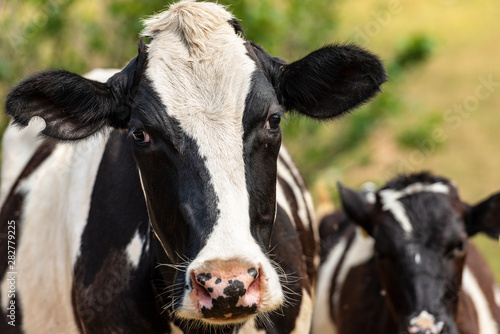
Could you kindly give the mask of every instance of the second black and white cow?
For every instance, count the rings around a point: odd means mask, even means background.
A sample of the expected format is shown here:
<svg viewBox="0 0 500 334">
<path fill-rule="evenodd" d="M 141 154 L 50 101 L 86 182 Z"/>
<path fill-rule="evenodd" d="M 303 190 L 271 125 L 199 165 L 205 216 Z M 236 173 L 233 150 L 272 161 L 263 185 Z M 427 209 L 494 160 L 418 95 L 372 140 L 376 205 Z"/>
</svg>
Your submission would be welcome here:
<svg viewBox="0 0 500 334">
<path fill-rule="evenodd" d="M 456 186 L 447 179 L 426 173 L 398 177 L 392 180 L 378 191 L 361 194 L 340 185 L 340 192 L 344 211 L 340 210 L 322 219 L 320 229 L 322 263 L 319 275 L 318 290 L 314 320 L 314 333 L 321 334 L 331 333 L 350 334 L 498 334 L 500 330 L 500 292 L 491 272 L 474 246 L 466 240 L 478 232 L 485 232 L 497 239 L 500 233 L 500 193 L 492 196 L 478 205 L 470 206 L 461 201 Z"/>
<path fill-rule="evenodd" d="M 241 38 L 236 20 L 219 4 L 184 1 L 148 19 L 143 35 L 152 39 L 148 46 L 140 44 L 138 56 L 103 84 L 65 71 L 42 72 L 23 81 L 9 94 L 5 109 L 17 125 L 26 126 L 34 116 L 45 120 L 44 136 L 51 139 L 42 142 L 7 194 L 0 215 L 1 253 L 7 254 L 9 230 L 15 230 L 15 260 L 0 256 L 0 274 L 2 278 L 0 333 L 124 333 L 233 332 L 306 333 L 310 328 L 316 269 L 317 234 L 310 199 L 301 177 L 281 143 L 280 120 L 288 109 L 316 119 L 333 119 L 372 97 L 387 77 L 379 58 L 355 46 L 327 46 L 289 64 L 266 53 L 260 46 Z M 15 293 L 7 293 L 12 282 L 10 273 L 14 271 Z"/>
</svg>

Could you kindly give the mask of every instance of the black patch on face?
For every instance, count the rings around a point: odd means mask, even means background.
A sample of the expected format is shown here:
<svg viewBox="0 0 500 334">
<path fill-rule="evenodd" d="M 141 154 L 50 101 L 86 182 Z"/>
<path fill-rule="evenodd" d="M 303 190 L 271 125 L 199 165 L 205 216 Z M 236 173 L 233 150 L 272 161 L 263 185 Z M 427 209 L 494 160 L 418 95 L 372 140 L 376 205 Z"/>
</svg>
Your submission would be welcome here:
<svg viewBox="0 0 500 334">
<path fill-rule="evenodd" d="M 111 134 L 101 161 L 93 190 L 88 220 L 82 235 L 80 253 L 74 268 L 75 280 L 73 290 L 73 301 L 76 308 L 77 318 L 85 332 L 106 332 L 112 329 L 147 333 L 167 330 L 166 314 L 161 314 L 154 303 L 156 296 L 151 283 L 155 281 L 153 274 L 156 261 L 154 257 L 156 251 L 155 243 L 151 239 L 148 254 L 143 247 L 138 267 L 133 269 L 128 262 L 125 251 L 137 230 L 141 239 L 146 240 L 150 237 L 148 215 L 136 165 L 125 132 L 116 131 Z"/>
<path fill-rule="evenodd" d="M 151 142 L 147 145 L 134 145 L 133 153 L 140 170 L 145 191 L 147 195 L 147 203 L 152 225 L 165 248 L 169 258 L 174 263 L 179 262 L 178 255 L 190 259 L 194 258 L 205 244 L 208 236 L 219 216 L 218 207 L 218 199 L 212 186 L 210 174 L 203 159 L 199 154 L 199 148 L 195 140 L 182 130 L 177 120 L 169 116 L 163 104 L 148 80 L 144 79 L 141 87 L 137 92 L 135 104 L 141 108 L 134 108 L 130 126 L 142 129 L 151 136 Z"/>
<path fill-rule="evenodd" d="M 249 211 L 252 234 L 265 253 L 268 249 L 275 216 L 276 198 L 277 160 L 281 143 L 281 130 L 271 131 L 265 128 L 265 124 L 270 116 L 281 111 L 276 98 L 273 88 L 261 72 L 258 70 L 253 74 L 251 88 L 246 99 L 246 105 L 243 119 L 244 137 L 244 156 L 246 183 L 249 196 Z"/>
<path fill-rule="evenodd" d="M 84 286 L 87 286 L 92 283 L 95 275 L 100 271 L 106 254 L 112 250 L 124 250 L 129 244 L 138 229 L 141 238 L 146 239 L 149 221 L 136 166 L 126 139 L 126 133 L 115 131 L 110 136 L 98 172 L 94 186 L 88 220 L 82 236 L 80 264 L 85 270 Z"/>
<path fill-rule="evenodd" d="M 246 291 L 242 282 L 237 280 L 227 282 L 230 284 L 223 291 L 226 297 L 222 296 L 212 300 L 212 308 L 208 309 L 204 307 L 201 310 L 205 318 L 211 318 L 222 319 L 226 317 L 230 313 L 232 318 L 236 317 L 247 316 L 255 313 L 258 305 L 254 304 L 248 307 L 240 306 L 236 306 L 240 298 L 245 295 Z"/>
<path fill-rule="evenodd" d="M 219 278 L 217 278 L 215 282 L 215 284 L 220 284 L 222 280 Z"/>
</svg>

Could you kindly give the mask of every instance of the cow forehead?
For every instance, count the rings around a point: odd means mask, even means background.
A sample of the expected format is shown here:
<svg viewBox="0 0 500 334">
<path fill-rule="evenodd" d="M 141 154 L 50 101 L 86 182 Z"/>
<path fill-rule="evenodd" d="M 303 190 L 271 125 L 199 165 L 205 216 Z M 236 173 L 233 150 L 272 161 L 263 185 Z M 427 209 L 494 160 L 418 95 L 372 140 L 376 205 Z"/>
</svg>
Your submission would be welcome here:
<svg viewBox="0 0 500 334">
<path fill-rule="evenodd" d="M 148 61 L 146 75 L 165 106 L 168 114 L 176 119 L 184 130 L 189 133 L 196 133 L 202 130 L 212 132 L 211 135 L 234 133 L 239 135 L 246 98 L 256 66 L 247 54 L 243 40 L 229 23 L 231 15 L 217 4 L 182 2 L 172 6 L 169 11 L 157 15 L 146 22 L 145 33 L 154 36 L 148 47 Z"/>
<path fill-rule="evenodd" d="M 383 211 L 391 213 L 398 224 L 399 228 L 403 230 L 406 236 L 410 236 L 416 230 L 421 230 L 429 227 L 430 220 L 434 220 L 452 207 L 446 204 L 450 193 L 450 189 L 448 185 L 441 182 L 431 184 L 421 183 L 413 183 L 401 189 L 383 189 L 378 192 L 381 207 Z"/>
<path fill-rule="evenodd" d="M 250 218 L 240 212 L 248 212 L 248 195 L 245 179 L 245 168 L 243 156 L 243 116 L 246 98 L 249 91 L 256 65 L 248 55 L 244 40 L 236 33 L 234 28 L 230 23 L 232 16 L 220 5 L 207 3 L 181 2 L 170 7 L 169 11 L 161 13 L 146 21 L 146 28 L 143 34 L 153 38 L 148 47 L 148 60 L 145 75 L 164 106 L 164 110 L 155 110 L 150 112 L 163 112 L 175 120 L 181 131 L 195 142 L 198 152 L 197 156 L 201 157 L 210 175 L 210 182 L 216 194 L 220 221 L 247 224 Z"/>
</svg>

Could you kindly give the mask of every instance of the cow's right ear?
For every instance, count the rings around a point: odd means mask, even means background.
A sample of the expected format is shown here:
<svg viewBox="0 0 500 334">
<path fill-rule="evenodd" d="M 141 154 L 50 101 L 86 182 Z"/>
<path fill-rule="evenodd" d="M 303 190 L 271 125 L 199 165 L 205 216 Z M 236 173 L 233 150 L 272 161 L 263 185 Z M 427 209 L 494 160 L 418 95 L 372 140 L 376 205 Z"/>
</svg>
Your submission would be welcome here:
<svg viewBox="0 0 500 334">
<path fill-rule="evenodd" d="M 286 110 L 295 110 L 301 114 L 318 119 L 332 119 L 340 116 L 367 101 L 380 91 L 380 86 L 388 79 L 385 69 L 379 58 L 373 54 L 355 45 L 331 45 L 323 47 L 292 63 L 287 63 L 280 58 L 272 57 L 260 46 L 249 41 L 246 45 L 249 53 L 274 87 L 279 101 Z"/>
<path fill-rule="evenodd" d="M 81 76 L 65 71 L 52 71 L 36 74 L 22 81 L 8 94 L 6 102 L 6 113 L 14 118 L 14 125 L 27 126 L 32 118 L 38 116 L 45 120 L 46 126 L 41 134 L 59 140 L 78 140 L 89 136 L 97 132 L 107 125 L 117 128 L 122 128 L 127 125 L 130 114 L 129 99 L 131 87 L 134 83 L 137 70 L 144 64 L 146 55 L 144 46 L 141 41 L 139 45 L 139 55 L 127 65 L 124 69 L 113 76 L 105 83 L 87 79 Z"/>
<path fill-rule="evenodd" d="M 469 236 L 472 236 L 478 232 L 483 232 L 494 239 L 498 239 L 500 236 L 500 193 L 496 193 L 483 201 L 474 206 L 468 208 L 466 218 L 466 225 Z"/>
<path fill-rule="evenodd" d="M 370 218 L 375 204 L 368 202 L 364 195 L 360 193 L 348 188 L 343 186 L 340 182 L 337 183 L 340 195 L 341 202 L 344 210 L 347 216 L 355 223 L 363 228 L 368 234 L 372 235 L 374 227 Z"/>
</svg>

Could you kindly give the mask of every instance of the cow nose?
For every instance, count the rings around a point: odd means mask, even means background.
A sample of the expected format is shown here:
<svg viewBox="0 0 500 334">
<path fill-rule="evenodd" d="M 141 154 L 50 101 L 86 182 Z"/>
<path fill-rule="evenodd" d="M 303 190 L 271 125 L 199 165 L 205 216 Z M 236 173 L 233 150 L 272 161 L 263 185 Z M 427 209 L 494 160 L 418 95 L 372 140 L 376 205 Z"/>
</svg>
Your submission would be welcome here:
<svg viewBox="0 0 500 334">
<path fill-rule="evenodd" d="M 219 268 L 212 266 L 210 270 L 192 271 L 191 276 L 194 297 L 197 305 L 204 318 L 209 318 L 221 320 L 227 320 L 247 316 L 256 313 L 261 297 L 261 292 L 260 281 L 261 277 L 259 267 L 251 266 L 244 266 L 234 263 L 231 264 L 225 263 Z"/>
<path fill-rule="evenodd" d="M 409 334 L 441 334 L 444 328 L 444 322 L 442 321 L 436 323 L 435 318 L 432 314 L 430 314 L 426 311 L 422 311 L 418 316 L 411 319 L 408 329 Z"/>
<path fill-rule="evenodd" d="M 438 334 L 442 333 L 442 327 L 439 326 L 439 324 L 431 328 L 426 328 L 424 329 L 417 326 L 412 326 L 408 328 L 408 332 L 411 334 Z"/>
</svg>

